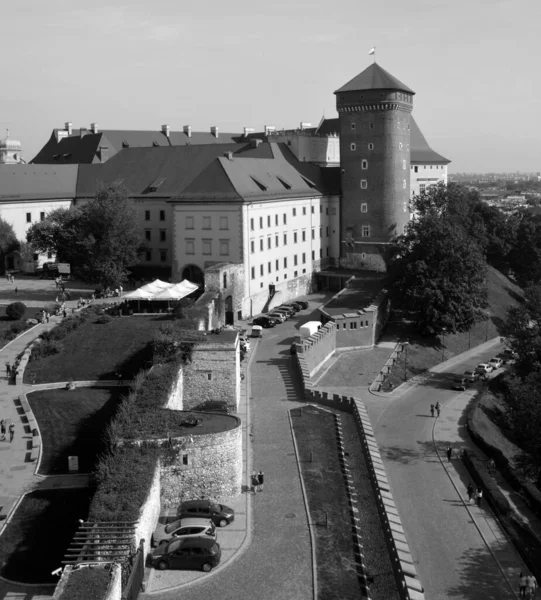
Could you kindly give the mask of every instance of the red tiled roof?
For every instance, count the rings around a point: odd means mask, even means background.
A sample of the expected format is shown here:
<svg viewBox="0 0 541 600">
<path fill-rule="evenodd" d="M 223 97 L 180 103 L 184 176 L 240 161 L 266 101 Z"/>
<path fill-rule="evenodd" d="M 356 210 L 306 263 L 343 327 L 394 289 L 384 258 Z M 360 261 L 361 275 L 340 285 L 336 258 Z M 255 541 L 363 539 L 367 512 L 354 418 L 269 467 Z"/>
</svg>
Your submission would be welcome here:
<svg viewBox="0 0 541 600">
<path fill-rule="evenodd" d="M 353 91 L 376 90 L 381 89 L 403 91 L 407 93 L 414 94 L 416 93 L 384 69 L 379 64 L 373 63 L 367 68 L 336 91 L 335 94 L 343 92 Z"/>
</svg>

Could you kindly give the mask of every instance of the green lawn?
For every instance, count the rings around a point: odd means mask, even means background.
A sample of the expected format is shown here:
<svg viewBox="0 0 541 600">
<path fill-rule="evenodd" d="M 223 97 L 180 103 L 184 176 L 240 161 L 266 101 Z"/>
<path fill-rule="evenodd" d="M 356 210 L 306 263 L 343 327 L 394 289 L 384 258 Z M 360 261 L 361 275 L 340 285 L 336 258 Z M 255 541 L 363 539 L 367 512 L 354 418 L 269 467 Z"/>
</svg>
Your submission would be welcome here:
<svg viewBox="0 0 541 600">
<path fill-rule="evenodd" d="M 90 502 L 89 490 L 50 490 L 48 491 L 36 491 L 26 495 L 17 509 L 12 519 L 6 527 L 1 537 L 0 552 L 1 575 L 6 578 L 23 583 L 56 583 L 59 579 L 50 573 L 61 566 L 64 556 L 78 526 L 78 519 L 86 519 Z"/>
<path fill-rule="evenodd" d="M 490 267 L 487 272 L 487 282 L 490 319 L 486 321 L 479 323 L 469 332 L 437 337 L 423 337 L 417 332 L 413 323 L 402 320 L 389 323 L 382 340 L 402 340 L 409 339 L 410 344 L 407 352 L 407 378 L 414 376 L 441 362 L 499 335 L 500 328 L 508 307 L 518 304 L 518 300 L 522 295 L 521 290 L 501 273 Z M 405 353 L 402 353 L 387 380 L 386 385 L 390 382 L 395 387 L 404 381 L 406 372 Z"/>
<path fill-rule="evenodd" d="M 53 474 L 68 473 L 68 456 L 79 456 L 79 472 L 89 472 L 93 470 L 98 456 L 103 450 L 103 433 L 107 424 L 114 415 L 121 395 L 126 392 L 126 388 L 77 388 L 71 391 L 57 389 L 31 392 L 27 397 L 38 422 L 42 437 L 42 455 L 39 474 Z"/>
<path fill-rule="evenodd" d="M 156 316 L 139 317 L 115 317 L 109 324 L 96 324 L 97 317 L 92 317 L 87 322 L 58 342 L 63 347 L 59 353 L 41 360 L 29 362 L 24 375 L 24 383 L 30 383 L 35 375 L 35 383 L 41 383 L 74 380 L 86 380 L 115 379 L 115 373 L 120 370 L 126 378 L 132 378 L 151 358 L 147 345 L 158 329 L 169 318 Z"/>
</svg>

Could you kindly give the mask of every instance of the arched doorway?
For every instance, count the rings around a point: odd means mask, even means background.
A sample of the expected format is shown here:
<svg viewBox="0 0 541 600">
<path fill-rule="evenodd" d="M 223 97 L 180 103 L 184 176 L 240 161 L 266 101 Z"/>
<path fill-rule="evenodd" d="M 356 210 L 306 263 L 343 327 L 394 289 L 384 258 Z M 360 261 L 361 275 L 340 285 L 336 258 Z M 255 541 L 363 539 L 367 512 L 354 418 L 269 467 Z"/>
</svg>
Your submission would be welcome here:
<svg viewBox="0 0 541 600">
<path fill-rule="evenodd" d="M 225 312 L 225 324 L 228 325 L 232 325 L 234 324 L 233 301 L 232 296 L 230 295 L 225 298 L 225 306 L 224 304 Z"/>
<path fill-rule="evenodd" d="M 202 270 L 196 265 L 187 265 L 182 271 L 182 280 L 186 279 L 193 283 L 200 285 L 204 285 L 204 274 Z"/>
</svg>

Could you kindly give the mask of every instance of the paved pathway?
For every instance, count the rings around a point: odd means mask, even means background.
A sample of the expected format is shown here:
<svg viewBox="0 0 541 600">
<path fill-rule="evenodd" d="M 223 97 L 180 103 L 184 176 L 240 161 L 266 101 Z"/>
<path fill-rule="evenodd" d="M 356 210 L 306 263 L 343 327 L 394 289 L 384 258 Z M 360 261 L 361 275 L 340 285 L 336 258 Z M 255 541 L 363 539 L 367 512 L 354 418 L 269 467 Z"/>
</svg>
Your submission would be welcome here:
<svg viewBox="0 0 541 600">
<path fill-rule="evenodd" d="M 387 397 L 365 395 L 365 403 L 373 421 L 375 432 L 412 553 L 419 562 L 418 570 L 428 598 L 432 600 L 455 599 L 486 599 L 503 600 L 515 598 L 519 571 L 527 569 L 485 502 L 481 508 L 464 502 L 465 491 L 470 478 L 461 461 L 456 458 L 449 464 L 444 452 L 449 444 L 457 450 L 472 445 L 465 427 L 465 411 L 476 390 L 458 393 L 451 390 L 452 375 L 487 359 L 497 353 L 498 347 L 493 343 L 470 351 L 436 367 L 431 375 L 400 387 Z M 441 417 L 434 420 L 428 411 L 430 404 L 437 401 L 443 405 Z"/>
</svg>

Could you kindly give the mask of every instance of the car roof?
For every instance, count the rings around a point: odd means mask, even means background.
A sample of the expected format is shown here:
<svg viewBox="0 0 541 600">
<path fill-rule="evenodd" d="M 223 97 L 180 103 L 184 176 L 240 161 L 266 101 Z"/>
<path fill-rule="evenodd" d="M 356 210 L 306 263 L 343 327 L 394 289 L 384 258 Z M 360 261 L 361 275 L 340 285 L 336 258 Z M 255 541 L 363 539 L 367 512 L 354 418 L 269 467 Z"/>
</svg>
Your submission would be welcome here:
<svg viewBox="0 0 541 600">
<path fill-rule="evenodd" d="M 200 499 L 198 500 L 185 501 L 181 503 L 180 508 L 183 509 L 198 507 L 207 507 L 211 504 L 209 500 Z"/>
<path fill-rule="evenodd" d="M 207 537 L 187 537 L 189 538 L 175 539 L 167 544 L 166 552 L 172 552 L 180 548 L 195 547 L 200 547 L 208 548 L 213 546 L 216 542 L 213 538 Z"/>
</svg>

